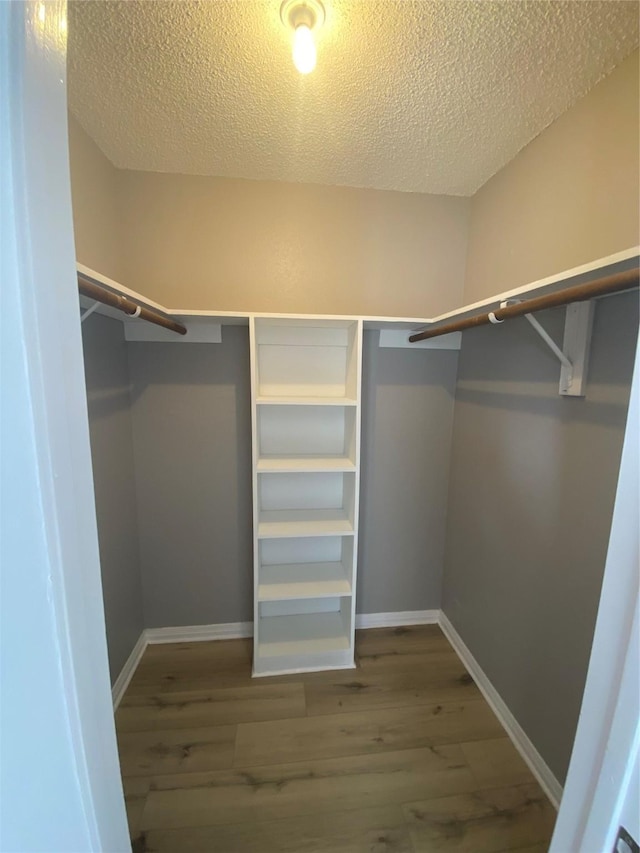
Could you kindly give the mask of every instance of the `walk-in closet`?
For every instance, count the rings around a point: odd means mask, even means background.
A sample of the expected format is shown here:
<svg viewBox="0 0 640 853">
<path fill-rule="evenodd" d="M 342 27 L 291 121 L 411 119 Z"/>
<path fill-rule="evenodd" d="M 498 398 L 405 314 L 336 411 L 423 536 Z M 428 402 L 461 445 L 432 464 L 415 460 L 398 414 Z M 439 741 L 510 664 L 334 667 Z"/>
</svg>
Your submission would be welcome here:
<svg viewBox="0 0 640 853">
<path fill-rule="evenodd" d="M 106 634 L 121 775 L 134 852 L 433 851 L 567 853 L 580 784 L 581 728 L 597 702 L 595 681 L 622 672 L 622 658 L 598 676 L 594 662 L 609 629 L 595 627 L 614 566 L 612 520 L 625 506 L 623 487 L 638 426 L 628 415 L 638 335 L 638 9 L 635 3 L 368 2 L 364 0 L 119 3 L 68 3 L 69 154 L 82 339 Z M 301 74 L 291 59 L 291 40 L 305 37 L 316 47 L 316 70 Z M 632 837 L 637 831 L 621 805 L 615 819 Z"/>
</svg>

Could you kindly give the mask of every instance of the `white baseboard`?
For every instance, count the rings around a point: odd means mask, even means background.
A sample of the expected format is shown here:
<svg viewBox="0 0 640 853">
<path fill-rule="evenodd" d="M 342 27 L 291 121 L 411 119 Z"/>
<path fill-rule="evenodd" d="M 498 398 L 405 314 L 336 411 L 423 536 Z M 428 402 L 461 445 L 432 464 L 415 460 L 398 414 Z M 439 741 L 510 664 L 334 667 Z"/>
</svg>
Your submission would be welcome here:
<svg viewBox="0 0 640 853">
<path fill-rule="evenodd" d="M 253 636 L 253 622 L 239 622 L 235 623 L 226 623 L 146 629 L 145 634 L 147 644 L 154 644 L 219 640 L 247 638 Z"/>
<path fill-rule="evenodd" d="M 389 627 L 397 627 L 411 625 L 436 624 L 439 620 L 439 610 L 424 610 L 420 611 L 411 611 L 365 614 L 356 614 L 356 629 L 363 629 Z"/>
<path fill-rule="evenodd" d="M 442 630 L 475 682 L 518 751 L 529 767 L 555 808 L 558 809 L 562 796 L 563 789 L 557 779 L 513 715 L 445 614 L 441 610 L 439 621 Z"/>
<path fill-rule="evenodd" d="M 145 635 L 147 633 L 143 630 L 140 636 L 123 667 L 112 688 L 112 698 L 114 711 L 116 710 L 126 690 L 147 646 L 147 643 Z"/>
</svg>

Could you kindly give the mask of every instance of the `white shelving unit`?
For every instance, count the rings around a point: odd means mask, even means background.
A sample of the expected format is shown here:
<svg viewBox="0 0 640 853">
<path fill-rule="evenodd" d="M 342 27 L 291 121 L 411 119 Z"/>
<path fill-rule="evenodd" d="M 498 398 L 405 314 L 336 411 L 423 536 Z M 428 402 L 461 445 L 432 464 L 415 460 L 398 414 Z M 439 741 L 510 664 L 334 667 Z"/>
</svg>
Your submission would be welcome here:
<svg viewBox="0 0 640 853">
<path fill-rule="evenodd" d="M 297 317 L 251 317 L 250 322 L 252 384 L 254 548 L 254 676 L 291 672 L 353 667 L 358 519 L 362 320 Z"/>
</svg>

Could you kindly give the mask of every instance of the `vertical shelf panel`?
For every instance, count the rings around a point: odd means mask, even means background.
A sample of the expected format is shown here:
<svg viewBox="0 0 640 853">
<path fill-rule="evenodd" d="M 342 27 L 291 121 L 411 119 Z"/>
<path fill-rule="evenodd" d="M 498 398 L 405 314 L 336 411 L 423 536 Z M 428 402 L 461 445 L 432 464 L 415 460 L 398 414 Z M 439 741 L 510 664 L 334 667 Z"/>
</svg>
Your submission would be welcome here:
<svg viewBox="0 0 640 853">
<path fill-rule="evenodd" d="M 254 583 L 254 675 L 349 667 L 354 666 L 354 637 L 359 487 L 362 321 L 297 318 L 250 318 L 253 459 Z"/>
</svg>

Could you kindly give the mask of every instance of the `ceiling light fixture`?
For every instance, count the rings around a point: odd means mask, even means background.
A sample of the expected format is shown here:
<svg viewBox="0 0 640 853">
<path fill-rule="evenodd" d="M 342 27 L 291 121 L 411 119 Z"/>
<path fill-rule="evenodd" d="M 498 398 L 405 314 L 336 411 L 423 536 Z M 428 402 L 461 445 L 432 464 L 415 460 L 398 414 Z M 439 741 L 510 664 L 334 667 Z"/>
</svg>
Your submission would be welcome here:
<svg viewBox="0 0 640 853">
<path fill-rule="evenodd" d="M 325 16 L 324 8 L 320 0 L 284 0 L 280 12 L 282 23 L 294 30 L 293 45 L 293 62 L 298 71 L 303 74 L 307 74 L 314 70 L 316 63 L 316 49 L 313 32 L 323 24 Z"/>
</svg>

